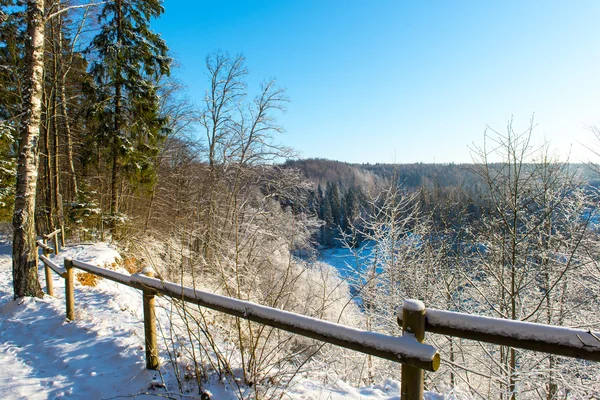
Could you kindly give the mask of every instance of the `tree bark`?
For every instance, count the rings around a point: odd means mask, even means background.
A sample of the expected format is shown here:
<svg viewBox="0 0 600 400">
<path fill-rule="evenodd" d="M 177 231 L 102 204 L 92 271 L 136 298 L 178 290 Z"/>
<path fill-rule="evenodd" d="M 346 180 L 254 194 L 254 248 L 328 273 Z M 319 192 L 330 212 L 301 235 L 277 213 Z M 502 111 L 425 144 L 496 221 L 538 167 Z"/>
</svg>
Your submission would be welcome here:
<svg viewBox="0 0 600 400">
<path fill-rule="evenodd" d="M 53 191 L 54 185 L 53 185 L 50 143 L 50 130 L 48 113 L 50 103 L 48 99 L 47 89 L 42 85 L 42 99 L 43 109 L 46 110 L 42 115 L 42 120 L 39 128 L 43 131 L 43 144 L 41 157 L 44 161 L 43 164 L 38 160 L 38 173 L 41 173 L 43 166 L 43 176 L 44 180 L 41 180 L 40 183 L 43 187 L 44 198 L 37 200 L 40 202 L 45 202 L 43 213 L 41 230 L 46 229 L 50 230 L 53 224 L 53 220 L 55 213 L 53 199 L 54 198 Z M 40 219 L 37 219 L 38 225 L 40 225 Z"/>
<path fill-rule="evenodd" d="M 115 108 L 114 133 L 112 147 L 113 145 L 113 154 L 111 180 L 111 199 L 110 212 L 112 216 L 119 211 L 119 206 L 118 202 L 119 192 L 120 162 L 119 154 L 120 148 L 120 141 L 119 139 L 121 127 L 121 93 L 122 89 L 121 84 L 121 75 L 120 60 L 117 61 L 115 80 Z M 120 48 L 122 39 L 121 24 L 122 13 L 121 2 L 117 0 L 116 4 L 117 12 L 116 18 L 117 28 L 117 52 Z M 114 228 L 114 222 L 113 220 L 111 228 Z"/>
<path fill-rule="evenodd" d="M 51 35 L 53 56 L 52 87 L 53 85 L 52 96 L 52 113 L 53 141 L 53 172 L 52 170 L 54 190 L 53 191 L 53 200 L 56 213 L 55 220 L 52 220 L 52 230 L 62 226 L 62 197 L 60 193 L 60 170 L 59 127 L 59 101 L 58 97 L 59 77 L 59 67 L 61 54 L 57 45 L 56 20 L 51 20 Z"/>
<path fill-rule="evenodd" d="M 43 296 L 38 276 L 37 265 L 37 253 L 35 219 L 35 211 L 37 176 L 39 131 L 41 115 L 41 104 L 44 64 L 43 66 L 44 27 L 43 16 L 44 0 L 29 0 L 27 4 L 27 31 L 29 39 L 27 43 L 26 53 L 27 59 L 27 90 L 24 102 L 24 115 L 20 135 L 15 204 L 13 219 L 13 280 L 14 298 L 26 296 Z"/>
<path fill-rule="evenodd" d="M 67 114 L 66 78 L 70 67 L 64 68 L 62 59 L 64 42 L 63 33 L 63 20 L 62 16 L 57 16 L 57 26 L 58 24 L 57 34 L 58 38 L 56 42 L 57 48 L 57 54 L 61 61 L 58 64 L 58 71 L 59 81 L 57 89 L 59 100 L 61 127 L 64 133 L 66 148 L 67 166 L 69 170 L 69 175 L 72 192 L 70 194 L 72 195 L 71 200 L 78 198 L 78 187 L 73 158 L 73 148 L 71 130 L 68 113 Z M 59 9 L 63 6 L 62 2 L 58 2 Z"/>
</svg>

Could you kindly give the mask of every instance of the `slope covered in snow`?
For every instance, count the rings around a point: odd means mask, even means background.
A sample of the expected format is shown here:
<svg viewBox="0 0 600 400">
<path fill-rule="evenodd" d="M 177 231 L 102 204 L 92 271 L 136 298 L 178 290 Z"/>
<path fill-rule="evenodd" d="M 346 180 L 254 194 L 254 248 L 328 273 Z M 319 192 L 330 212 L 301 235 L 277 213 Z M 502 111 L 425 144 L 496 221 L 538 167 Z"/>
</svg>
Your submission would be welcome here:
<svg viewBox="0 0 600 400">
<path fill-rule="evenodd" d="M 13 302 L 10 248 L 5 242 L 0 247 L 0 385 L 3 399 L 57 399 L 62 398 L 103 399 L 134 395 L 138 398 L 154 398 L 158 395 L 176 398 L 201 398 L 197 391 L 180 395 L 176 375 L 162 348 L 163 364 L 159 372 L 146 370 L 143 343 L 142 298 L 140 291 L 102 279 L 94 287 L 75 285 L 76 321 L 70 322 L 65 319 L 64 290 L 63 279 L 54 275 L 55 297 L 46 296 L 42 299 L 25 298 Z M 299 378 L 282 398 L 297 399 L 399 399 L 399 381 L 391 380 L 365 388 L 356 388 L 345 382 L 332 379 L 335 384 L 325 385 L 309 378 Z M 53 260 L 61 264 L 65 256 L 102 266 L 110 266 L 124 273 L 114 262 L 120 255 L 107 244 L 70 246 Z M 216 399 L 231 399 L 251 397 L 253 392 L 250 388 L 233 389 L 224 381 L 220 381 L 214 375 L 204 387 Z M 430 393 L 429 398 L 439 397 Z"/>
</svg>

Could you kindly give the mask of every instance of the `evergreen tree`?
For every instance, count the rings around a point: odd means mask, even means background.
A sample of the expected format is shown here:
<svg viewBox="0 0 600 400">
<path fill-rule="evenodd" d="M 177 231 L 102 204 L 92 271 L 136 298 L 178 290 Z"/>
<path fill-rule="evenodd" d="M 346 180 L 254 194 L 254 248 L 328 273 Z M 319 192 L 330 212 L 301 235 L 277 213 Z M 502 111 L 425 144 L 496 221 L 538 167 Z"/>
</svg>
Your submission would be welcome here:
<svg viewBox="0 0 600 400">
<path fill-rule="evenodd" d="M 25 69 L 25 43 L 26 31 L 24 10 L 16 5 L 15 0 L 0 0 L 0 221 L 9 220 L 12 213 L 16 172 L 16 140 L 19 118 L 22 109 Z"/>
<path fill-rule="evenodd" d="M 320 184 L 319 183 L 317 190 L 318 213 L 318 217 L 320 220 L 324 220 L 324 196 L 322 188 Z"/>
<path fill-rule="evenodd" d="M 332 224 L 337 227 L 341 225 L 341 219 L 342 215 L 341 210 L 341 199 L 338 184 L 334 183 L 328 183 L 326 194 L 327 200 L 330 205 L 332 216 Z"/>
<path fill-rule="evenodd" d="M 98 99 L 96 114 L 99 122 L 99 142 L 108 149 L 111 157 L 111 195 L 110 210 L 113 215 L 119 211 L 119 194 L 120 180 L 123 172 L 135 174 L 139 180 L 149 182 L 154 177 L 151 160 L 158 150 L 158 146 L 165 133 L 166 119 L 159 115 L 158 82 L 161 76 L 169 75 L 171 60 L 167 55 L 167 46 L 160 36 L 150 30 L 150 19 L 159 17 L 164 11 L 159 0 L 115 0 L 106 3 L 99 17 L 101 31 L 92 41 L 88 50 L 96 55 L 97 59 L 91 64 L 91 73 L 95 80 Z"/>
<path fill-rule="evenodd" d="M 14 189 L 16 173 L 16 169 L 13 131 L 10 126 L 0 126 L 0 221 L 8 220 L 13 207 L 14 197 Z"/>
<path fill-rule="evenodd" d="M 359 215 L 359 201 L 357 193 L 360 189 L 354 186 L 350 186 L 344 195 L 343 206 L 344 208 L 342 228 L 344 232 L 348 231 L 351 225 L 356 219 Z"/>
<path fill-rule="evenodd" d="M 323 221 L 325 222 L 321 229 L 321 242 L 326 245 L 329 246 L 333 245 L 333 234 L 332 227 L 334 226 L 333 219 L 333 215 L 330 201 L 324 201 L 323 212 Z"/>
<path fill-rule="evenodd" d="M 22 105 L 25 83 L 24 77 L 26 73 L 25 54 L 26 30 L 24 9 L 17 6 L 16 1 L 12 0 L 0 0 L 0 120 L 2 123 L 1 128 L 7 128 L 7 123 L 15 128 L 18 121 L 16 119 L 22 110 Z"/>
</svg>

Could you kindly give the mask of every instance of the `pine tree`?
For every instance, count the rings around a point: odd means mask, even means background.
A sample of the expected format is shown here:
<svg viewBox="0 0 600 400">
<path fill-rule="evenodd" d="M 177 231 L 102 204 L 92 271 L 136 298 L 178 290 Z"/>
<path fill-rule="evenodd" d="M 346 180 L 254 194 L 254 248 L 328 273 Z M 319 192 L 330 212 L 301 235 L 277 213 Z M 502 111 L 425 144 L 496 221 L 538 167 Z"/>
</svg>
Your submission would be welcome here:
<svg viewBox="0 0 600 400">
<path fill-rule="evenodd" d="M 165 11 L 158 0 L 117 0 L 106 3 L 99 17 L 101 31 L 92 41 L 88 50 L 96 54 L 97 58 L 90 68 L 95 80 L 99 105 L 96 114 L 100 123 L 98 141 L 108 149 L 111 157 L 111 195 L 110 210 L 112 215 L 119 212 L 119 194 L 120 180 L 124 172 L 136 175 L 139 181 L 151 182 L 153 178 L 151 158 L 158 152 L 158 145 L 165 134 L 166 119 L 159 115 L 159 98 L 157 94 L 157 87 L 160 76 L 169 75 L 171 60 L 167 55 L 168 48 L 160 36 L 150 30 L 150 19 L 159 17 Z"/>
<path fill-rule="evenodd" d="M 337 183 L 329 183 L 327 187 L 326 193 L 326 197 L 330 204 L 332 216 L 333 221 L 332 222 L 336 228 L 341 225 L 342 210 L 340 191 Z"/>
<path fill-rule="evenodd" d="M 318 208 L 318 217 L 320 220 L 324 220 L 324 208 L 325 204 L 323 191 L 321 186 L 319 183 L 317 190 L 317 195 L 316 193 L 317 198 Z"/>
<path fill-rule="evenodd" d="M 24 10 L 16 6 L 16 2 L 12 0 L 0 0 L 0 8 L 0 64 L 0 221 L 9 220 L 13 208 L 16 171 L 16 140 L 19 118 L 22 108 L 24 87 L 25 65 L 25 43 L 26 31 Z"/>
</svg>

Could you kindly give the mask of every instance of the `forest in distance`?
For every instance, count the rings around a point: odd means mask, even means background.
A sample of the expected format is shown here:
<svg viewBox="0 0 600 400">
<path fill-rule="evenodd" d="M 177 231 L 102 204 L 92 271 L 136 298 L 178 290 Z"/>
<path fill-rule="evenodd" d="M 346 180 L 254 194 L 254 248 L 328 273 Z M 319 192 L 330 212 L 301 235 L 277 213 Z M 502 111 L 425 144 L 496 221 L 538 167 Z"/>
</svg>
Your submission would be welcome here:
<svg viewBox="0 0 600 400">
<path fill-rule="evenodd" d="M 14 297 L 43 296 L 36 268 L 37 237 L 63 227 L 69 242 L 111 241 L 118 249 L 132 274 L 149 265 L 165 279 L 184 285 L 370 331 L 398 335 L 395 311 L 404 299 L 421 299 L 427 307 L 506 319 L 594 330 L 600 330 L 600 230 L 598 226 L 599 181 L 597 165 L 571 164 L 554 158 L 551 146 L 534 147 L 535 122 L 518 128 L 510 120 L 504 130 L 488 129 L 472 150 L 473 164 L 352 164 L 320 159 L 294 160 L 294 150 L 277 143 L 284 130 L 276 120 L 290 100 L 275 79 L 250 87 L 246 57 L 214 50 L 197 69 L 205 76 L 206 95 L 201 105 L 190 102 L 183 84 L 170 76 L 174 64 L 166 44 L 149 24 L 164 12 L 160 1 L 103 1 L 92 7 L 72 7 L 64 1 L 0 1 L 0 220 L 12 241 Z M 366 386 L 400 374 L 400 365 L 236 318 L 173 301 L 170 310 L 170 337 L 164 339 L 170 363 L 177 372 L 179 393 L 201 392 L 208 382 L 227 380 L 243 398 L 250 390 L 254 398 L 282 398 L 298 376 Z M 425 339 L 439 350 L 443 361 L 440 370 L 425 377 L 426 389 L 458 398 L 545 399 L 600 397 L 600 370 L 592 362 L 432 334 Z M 344 276 L 319 256 L 320 250 L 339 247 L 352 256 L 356 274 Z M 591 127 L 590 143 L 600 138 L 600 130 Z"/>
<path fill-rule="evenodd" d="M 462 194 L 453 200 L 463 203 L 457 206 L 472 219 L 481 217 L 483 213 L 489 213 L 487 199 L 489 194 L 486 181 L 478 172 L 484 166 L 473 164 L 430 164 L 424 163 L 398 164 L 355 164 L 325 159 L 300 159 L 286 161 L 283 165 L 297 170 L 315 186 L 309 193 L 305 207 L 322 222 L 322 226 L 315 240 L 322 246 L 344 246 L 343 233 L 352 230 L 360 216 L 368 212 L 369 200 L 384 187 L 392 182 L 406 192 L 421 192 L 420 207 L 439 220 L 440 216 L 436 209 L 445 205 L 437 201 L 452 192 Z M 598 170 L 595 165 L 578 163 L 564 163 L 565 174 L 577 177 L 579 184 L 596 200 L 596 189 L 600 184 Z M 523 164 L 523 169 L 533 171 L 538 167 L 534 164 Z M 492 168 L 502 168 L 502 163 L 492 164 Z M 590 212 L 594 215 L 594 204 L 590 203 Z"/>
</svg>

